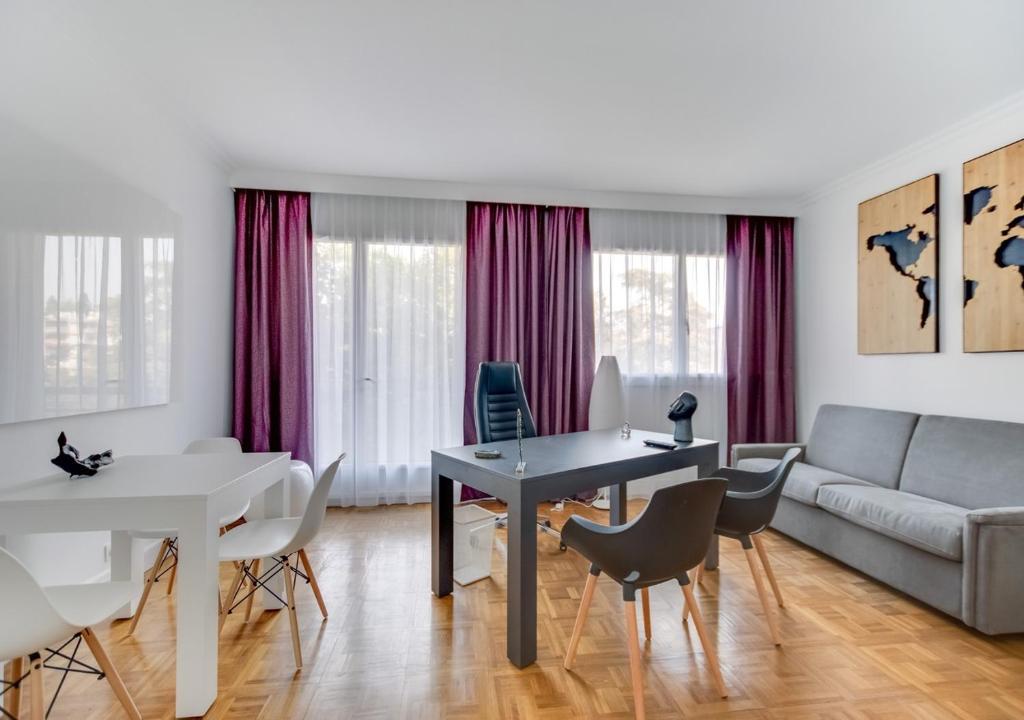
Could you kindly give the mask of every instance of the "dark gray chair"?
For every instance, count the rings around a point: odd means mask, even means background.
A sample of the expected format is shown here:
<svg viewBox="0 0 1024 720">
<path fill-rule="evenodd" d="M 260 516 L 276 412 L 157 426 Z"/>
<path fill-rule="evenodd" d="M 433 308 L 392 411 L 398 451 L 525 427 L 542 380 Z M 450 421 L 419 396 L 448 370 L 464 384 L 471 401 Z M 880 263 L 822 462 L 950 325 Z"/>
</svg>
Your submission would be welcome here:
<svg viewBox="0 0 1024 720">
<path fill-rule="evenodd" d="M 523 438 L 537 437 L 536 426 L 526 396 L 519 363 L 510 361 L 492 361 L 479 363 L 474 392 L 474 419 L 478 443 L 483 444 L 517 438 L 517 425 L 516 410 L 522 411 Z M 550 519 L 541 517 L 536 521 L 542 531 L 560 540 L 560 534 L 551 525 Z M 565 550 L 565 546 L 560 541 L 560 549 Z"/>
<path fill-rule="evenodd" d="M 646 639 L 651 639 L 651 626 L 648 587 L 672 580 L 679 582 L 685 599 L 693 609 L 693 619 L 717 689 L 723 698 L 727 696 L 714 648 L 710 642 L 699 610 L 693 600 L 688 571 L 696 567 L 706 555 L 727 485 L 725 479 L 705 478 L 657 490 L 640 515 L 624 525 L 606 526 L 575 516 L 568 519 L 562 530 L 562 542 L 580 553 L 592 563 L 564 663 L 566 670 L 572 668 L 598 576 L 603 572 L 622 586 L 636 717 L 644 718 L 643 688 L 635 606 L 635 591 L 641 591 Z"/>
<path fill-rule="evenodd" d="M 743 548 L 757 592 L 765 614 L 774 645 L 781 645 L 781 637 L 773 609 L 770 603 L 754 557 L 756 551 L 772 589 L 779 607 L 784 607 L 784 601 L 763 542 L 759 536 L 768 526 L 774 517 L 783 488 L 792 468 L 802 451 L 796 447 L 788 450 L 776 467 L 766 471 L 756 472 L 726 467 L 717 469 L 712 475 L 728 480 L 728 488 L 715 525 L 715 534 L 740 541 Z M 703 582 L 704 564 L 702 561 L 696 573 L 698 584 Z M 688 610 L 693 610 L 688 603 L 683 609 L 683 620 L 686 620 Z"/>
<path fill-rule="evenodd" d="M 478 443 L 487 443 L 517 438 L 516 409 L 523 412 L 523 437 L 536 437 L 537 431 L 526 396 L 519 363 L 513 362 L 483 362 L 479 365 L 475 385 L 474 417 Z"/>
</svg>

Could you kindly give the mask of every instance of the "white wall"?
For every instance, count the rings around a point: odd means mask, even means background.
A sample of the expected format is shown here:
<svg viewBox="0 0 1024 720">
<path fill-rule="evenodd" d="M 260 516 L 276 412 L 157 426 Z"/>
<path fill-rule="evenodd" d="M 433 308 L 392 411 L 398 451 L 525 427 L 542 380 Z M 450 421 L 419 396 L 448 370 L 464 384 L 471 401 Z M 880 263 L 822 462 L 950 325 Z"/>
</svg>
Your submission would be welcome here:
<svg viewBox="0 0 1024 720">
<path fill-rule="evenodd" d="M 85 192 L 112 181 L 155 198 L 181 217 L 181 233 L 174 248 L 183 291 L 175 300 L 176 331 L 171 403 L 162 406 L 0 426 L 0 486 L 54 472 L 48 459 L 56 454 L 56 434 L 63 429 L 81 450 L 112 448 L 117 455 L 148 452 L 178 452 L 193 437 L 223 434 L 229 430 L 232 348 L 233 204 L 226 171 L 211 152 L 139 86 L 119 74 L 117 66 L 105 61 L 74 32 L 75 17 L 65 17 L 41 4 L 19 8 L 0 33 L 0 66 L 10 69 L 0 80 L 0 129 L 4 134 L 0 155 L 0 183 L 17 182 L 28 158 L 34 179 L 60 182 L 72 173 Z M 8 538 L 8 546 L 47 583 L 93 579 L 105 570 L 103 547 L 110 538 L 106 533 Z M 11 148 L 17 148 L 18 162 L 11 159 Z"/>
<path fill-rule="evenodd" d="M 881 162 L 832 184 L 801 207 L 797 224 L 796 276 L 798 425 L 800 437 L 806 438 L 818 405 L 830 402 L 1024 422 L 1024 385 L 1017 380 L 1024 369 L 1024 353 L 965 354 L 962 349 L 962 162 L 1024 137 L 1024 93 L 1011 98 Z M 861 356 L 857 355 L 857 206 L 861 201 L 932 173 L 940 174 L 939 302 L 940 352 L 936 354 Z"/>
</svg>

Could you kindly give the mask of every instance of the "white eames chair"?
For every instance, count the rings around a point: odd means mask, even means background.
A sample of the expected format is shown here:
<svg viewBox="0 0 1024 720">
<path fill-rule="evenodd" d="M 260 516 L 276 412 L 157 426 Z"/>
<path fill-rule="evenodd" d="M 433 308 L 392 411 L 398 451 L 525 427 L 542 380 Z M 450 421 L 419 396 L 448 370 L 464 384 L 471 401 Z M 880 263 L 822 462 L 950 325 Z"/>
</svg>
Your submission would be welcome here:
<svg viewBox="0 0 1024 720">
<path fill-rule="evenodd" d="M 302 669 L 302 658 L 294 595 L 296 580 L 301 577 L 310 585 L 324 619 L 327 619 L 327 610 L 305 548 L 315 537 L 321 528 L 325 515 L 329 490 L 338 468 L 346 454 L 342 455 L 328 467 L 317 481 L 303 514 L 298 517 L 257 520 L 233 528 L 220 537 L 219 558 L 221 562 L 239 562 L 238 567 L 222 608 L 220 623 L 222 627 L 227 615 L 243 603 L 247 603 L 246 620 L 251 612 L 251 601 L 256 589 L 263 588 L 272 593 L 288 608 L 296 668 Z M 286 599 L 279 598 L 265 583 L 283 571 Z M 271 558 L 273 564 L 261 574 L 259 568 L 260 558 Z M 239 599 L 239 592 L 246 578 L 251 586 L 250 592 Z"/>
<path fill-rule="evenodd" d="M 177 564 L 177 529 L 131 531 L 132 538 L 161 540 L 154 565 L 147 574 L 138 606 L 131 620 L 127 634 L 133 634 L 141 617 L 153 586 L 166 574 L 170 573 L 167 589 L 168 596 L 173 590 Z M 237 439 L 232 437 L 203 438 L 192 442 L 184 449 L 183 454 L 242 453 L 241 445 Z M 244 514 L 249 510 L 250 502 L 246 501 L 242 506 L 231 509 L 217 521 L 222 529 L 244 519 Z"/>
<path fill-rule="evenodd" d="M 100 642 L 90 628 L 109 619 L 130 600 L 134 590 L 130 582 L 113 582 L 42 588 L 25 566 L 7 551 L 0 547 L 0 659 L 6 662 L 2 692 L 4 703 L 0 716 L 18 718 L 20 710 L 22 685 L 27 681 L 31 695 L 30 720 L 42 720 L 53 706 L 67 673 L 80 672 L 105 677 L 129 718 L 141 719 L 141 715 Z M 48 707 L 44 707 L 44 685 L 42 676 L 44 667 L 63 673 Z M 100 667 L 96 669 L 76 657 L 83 639 Z M 27 655 L 29 668 L 24 672 L 24 659 Z"/>
</svg>

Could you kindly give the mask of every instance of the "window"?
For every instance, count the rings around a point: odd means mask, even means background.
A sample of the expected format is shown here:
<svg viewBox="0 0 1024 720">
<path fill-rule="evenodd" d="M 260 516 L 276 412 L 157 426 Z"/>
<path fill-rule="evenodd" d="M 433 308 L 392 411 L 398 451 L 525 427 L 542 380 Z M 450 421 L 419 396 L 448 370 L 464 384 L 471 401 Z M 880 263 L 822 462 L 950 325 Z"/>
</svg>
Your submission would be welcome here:
<svg viewBox="0 0 1024 720">
<path fill-rule="evenodd" d="M 462 443 L 464 339 L 462 307 L 465 223 L 465 204 L 453 202 L 335 195 L 313 195 L 316 305 L 315 341 L 317 465 L 323 469 L 343 451 L 348 453 L 332 488 L 331 499 L 343 505 L 426 501 L 430 499 L 430 450 Z"/>
<path fill-rule="evenodd" d="M 688 255 L 685 259 L 686 273 L 687 343 L 686 366 L 688 375 L 723 374 L 724 370 L 725 260 L 724 256 Z"/>
<path fill-rule="evenodd" d="M 593 253 L 596 356 L 616 355 L 624 375 L 640 376 L 721 374 L 723 370 L 724 284 L 724 258 L 720 256 L 674 254 L 662 252 L 611 251 Z"/>
</svg>

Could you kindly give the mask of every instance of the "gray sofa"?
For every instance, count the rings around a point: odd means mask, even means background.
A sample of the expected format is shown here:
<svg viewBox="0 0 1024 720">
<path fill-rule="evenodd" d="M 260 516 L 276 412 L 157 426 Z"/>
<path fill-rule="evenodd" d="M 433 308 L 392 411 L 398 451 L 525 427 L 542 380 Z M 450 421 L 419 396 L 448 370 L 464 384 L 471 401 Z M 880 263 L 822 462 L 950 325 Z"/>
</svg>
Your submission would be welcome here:
<svg viewBox="0 0 1024 720">
<path fill-rule="evenodd" d="M 987 634 L 1024 632 L 1024 424 L 926 415 L 838 405 L 823 405 L 819 410 L 807 444 L 748 444 L 733 446 L 732 466 L 756 470 L 771 468 L 789 447 L 801 447 L 805 452 L 790 474 L 772 527 L 938 609 Z"/>
</svg>

